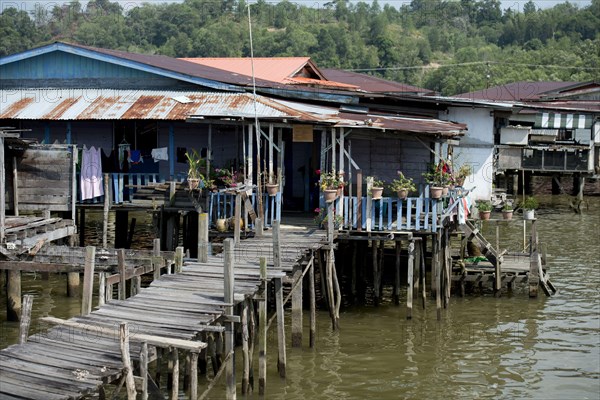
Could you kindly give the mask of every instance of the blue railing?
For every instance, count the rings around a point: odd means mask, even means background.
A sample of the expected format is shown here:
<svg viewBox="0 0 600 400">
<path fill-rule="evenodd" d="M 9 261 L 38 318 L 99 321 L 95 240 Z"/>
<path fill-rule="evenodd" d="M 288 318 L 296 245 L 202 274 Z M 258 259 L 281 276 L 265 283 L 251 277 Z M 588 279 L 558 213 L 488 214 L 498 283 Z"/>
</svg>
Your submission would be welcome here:
<svg viewBox="0 0 600 400">
<path fill-rule="evenodd" d="M 152 184 L 165 182 L 160 177 L 158 173 L 109 173 L 104 175 L 102 179 L 107 175 L 109 176 L 109 189 L 112 193 L 112 197 L 111 200 L 113 204 L 119 204 L 125 201 L 131 201 L 135 192 L 142 186 L 146 186 Z M 80 175 L 78 172 L 76 177 L 77 189 L 77 203 L 82 203 L 81 197 L 80 180 Z M 92 199 L 82 201 L 86 203 L 103 203 L 106 196 L 99 196 Z M 125 178 L 129 178 L 127 184 L 125 184 Z M 102 182 L 102 187 L 104 187 L 104 182 Z"/>
<path fill-rule="evenodd" d="M 210 195 L 208 212 L 211 223 L 213 227 L 218 219 L 227 219 L 234 216 L 235 208 L 235 194 L 223 192 L 211 192 Z M 276 195 L 270 196 L 265 193 L 262 196 L 263 200 L 264 222 L 264 226 L 268 227 L 272 226 L 273 220 L 281 220 L 281 194 L 279 191 Z M 250 200 L 254 209 L 258 215 L 257 193 L 253 190 Z M 250 227 L 252 227 L 251 221 L 248 221 Z"/>
</svg>

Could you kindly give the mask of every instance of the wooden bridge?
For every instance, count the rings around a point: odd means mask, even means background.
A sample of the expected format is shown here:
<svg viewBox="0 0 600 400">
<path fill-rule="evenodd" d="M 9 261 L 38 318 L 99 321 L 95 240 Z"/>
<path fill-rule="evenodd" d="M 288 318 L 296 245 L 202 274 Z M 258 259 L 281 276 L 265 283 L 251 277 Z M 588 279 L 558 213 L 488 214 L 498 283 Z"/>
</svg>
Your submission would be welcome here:
<svg viewBox="0 0 600 400">
<path fill-rule="evenodd" d="M 164 267 L 170 272 L 170 263 L 162 264 L 152 259 L 153 268 L 126 266 L 124 262 L 120 273 L 112 276 L 102 272 L 96 275 L 99 280 L 99 306 L 92 312 L 91 305 L 95 258 L 95 248 L 86 248 L 83 303 L 81 316 L 65 320 L 47 317 L 41 320 L 52 326 L 27 338 L 29 319 L 24 309 L 20 343 L 0 351 L 0 399 L 75 399 L 116 394 L 124 385 L 131 400 L 137 390 L 145 400 L 150 395 L 161 399 L 166 390 L 157 388 L 166 382 L 170 398 L 179 398 L 179 390 L 184 389 L 193 400 L 198 398 L 198 365 L 204 374 L 209 358 L 213 368 L 213 379 L 205 391 L 210 390 L 221 374 L 226 373 L 228 398 L 235 392 L 234 336 L 237 329 L 241 330 L 243 361 L 242 390 L 248 392 L 252 366 L 253 343 L 256 334 L 253 301 L 259 303 L 259 391 L 263 393 L 266 379 L 266 329 L 276 317 L 279 347 L 278 366 L 281 375 L 285 375 L 286 355 L 283 307 L 292 298 L 292 341 L 294 345 L 302 344 L 302 279 L 309 270 L 314 273 L 313 251 L 328 246 L 324 232 L 304 227 L 282 227 L 277 220 L 272 230 L 256 237 L 235 243 L 233 239 L 226 239 L 221 254 L 209 256 L 208 241 L 199 242 L 199 261 L 183 260 L 183 248 L 178 248 L 172 264 L 174 271 L 158 276 Z M 273 282 L 276 314 L 267 322 L 267 284 Z M 140 288 L 138 277 L 150 271 L 156 278 L 147 288 Z M 311 297 L 311 344 L 314 344 L 315 298 L 314 293 Z M 282 297 L 284 284 L 292 284 L 292 289 L 287 298 Z M 135 295 L 125 299 L 128 279 Z M 113 299 L 113 283 L 121 300 Z"/>
</svg>

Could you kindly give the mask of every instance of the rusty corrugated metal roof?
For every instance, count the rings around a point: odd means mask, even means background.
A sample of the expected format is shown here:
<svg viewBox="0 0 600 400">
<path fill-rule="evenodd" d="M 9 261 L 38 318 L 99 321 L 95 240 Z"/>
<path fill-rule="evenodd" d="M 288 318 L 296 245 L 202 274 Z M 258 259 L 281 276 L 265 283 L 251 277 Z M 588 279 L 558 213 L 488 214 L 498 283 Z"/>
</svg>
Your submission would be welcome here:
<svg viewBox="0 0 600 400">
<path fill-rule="evenodd" d="M 55 120 L 108 120 L 129 119 L 184 120 L 191 115 L 204 116 L 220 116 L 243 117 L 254 116 L 254 100 L 252 95 L 247 93 L 176 92 L 98 89 L 28 89 L 23 91 L 13 90 L 0 90 L 0 119 Z M 296 118 L 291 110 L 262 96 L 257 96 L 257 111 L 259 118 Z"/>
</svg>

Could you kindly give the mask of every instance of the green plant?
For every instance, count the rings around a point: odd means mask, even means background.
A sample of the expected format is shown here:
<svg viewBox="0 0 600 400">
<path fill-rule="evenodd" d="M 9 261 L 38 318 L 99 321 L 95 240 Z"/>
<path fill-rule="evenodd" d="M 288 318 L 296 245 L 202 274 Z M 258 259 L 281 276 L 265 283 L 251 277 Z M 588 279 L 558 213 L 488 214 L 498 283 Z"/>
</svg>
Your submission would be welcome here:
<svg viewBox="0 0 600 400">
<path fill-rule="evenodd" d="M 492 205 L 490 201 L 481 201 L 477 203 L 477 207 L 480 212 L 483 212 L 492 211 Z"/>
<path fill-rule="evenodd" d="M 513 208 L 511 204 L 507 203 L 505 203 L 502 208 L 502 211 L 513 211 Z"/>
<path fill-rule="evenodd" d="M 438 165 L 432 164 L 430 167 L 428 172 L 422 174 L 424 178 L 430 185 L 435 186 L 444 186 L 449 185 L 452 181 L 451 174 L 447 172 L 445 167 L 441 163 Z"/>
<path fill-rule="evenodd" d="M 467 164 L 462 164 L 454 173 L 454 182 L 460 186 L 464 185 L 464 179 L 471 174 L 472 170 L 471 166 Z"/>
<path fill-rule="evenodd" d="M 373 177 L 373 180 L 372 187 L 381 188 L 383 188 L 385 184 L 386 183 L 382 180 L 375 177 Z"/>
<path fill-rule="evenodd" d="M 407 178 L 402 172 L 398 172 L 398 178 L 393 180 L 392 181 L 389 186 L 390 190 L 396 192 L 402 189 L 406 189 L 408 192 L 412 192 L 416 191 L 416 187 L 414 183 L 412 178 Z"/>
<path fill-rule="evenodd" d="M 521 206 L 524 210 L 533 210 L 537 209 L 539 205 L 537 199 L 531 196 L 526 198 L 525 199 L 522 203 Z"/>
<path fill-rule="evenodd" d="M 204 161 L 195 149 L 191 149 L 191 152 L 186 152 L 186 157 L 188 161 L 188 179 L 203 179 L 204 177 L 201 171 L 202 166 L 205 165 Z"/>
<path fill-rule="evenodd" d="M 320 186 L 321 190 L 330 190 L 337 189 L 343 187 L 343 181 L 337 173 L 333 171 L 321 174 L 320 182 Z"/>
<path fill-rule="evenodd" d="M 316 208 L 314 211 L 316 214 L 314 218 L 315 222 L 319 228 L 326 228 L 328 223 L 328 213 L 327 208 Z M 343 224 L 343 216 L 336 214 L 336 210 L 334 208 L 333 212 L 334 218 L 333 220 L 334 224 L 334 228 L 337 229 Z"/>
</svg>

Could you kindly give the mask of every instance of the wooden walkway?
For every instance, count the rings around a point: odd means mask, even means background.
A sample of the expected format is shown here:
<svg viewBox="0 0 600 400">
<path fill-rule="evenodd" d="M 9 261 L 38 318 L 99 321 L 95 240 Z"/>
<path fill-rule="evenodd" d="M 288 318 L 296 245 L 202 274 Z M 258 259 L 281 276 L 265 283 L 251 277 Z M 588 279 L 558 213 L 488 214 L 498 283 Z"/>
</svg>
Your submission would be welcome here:
<svg viewBox="0 0 600 400">
<path fill-rule="evenodd" d="M 207 344 L 200 342 L 203 333 L 224 330 L 218 323 L 232 320 L 226 313 L 228 308 L 258 294 L 261 287 L 259 260 L 262 256 L 268 259 L 267 280 L 285 279 L 306 254 L 324 245 L 325 232 L 299 227 L 281 227 L 280 236 L 280 268 L 273 268 L 273 239 L 270 231 L 265 232 L 264 236 L 241 241 L 233 250 L 234 280 L 234 304 L 225 303 L 225 271 L 223 253 L 209 257 L 206 264 L 187 259 L 179 273 L 163 275 L 134 296 L 123 300 L 111 300 L 85 316 L 75 317 L 65 321 L 49 318 L 43 320 L 58 325 L 29 337 L 26 343 L 14 345 L 0 351 L 0 399 L 36 399 L 45 400 L 82 398 L 98 392 L 104 384 L 118 382 L 123 376 L 123 361 L 120 348 L 119 325 L 126 322 L 129 328 L 130 354 L 132 361 L 139 364 L 143 341 L 150 345 L 149 361 L 156 359 L 161 347 L 165 349 L 175 347 L 196 353 Z"/>
</svg>

